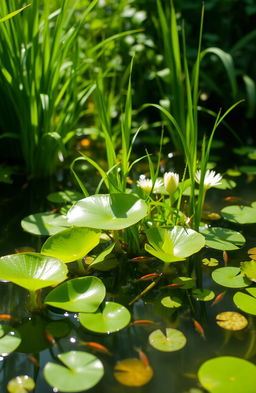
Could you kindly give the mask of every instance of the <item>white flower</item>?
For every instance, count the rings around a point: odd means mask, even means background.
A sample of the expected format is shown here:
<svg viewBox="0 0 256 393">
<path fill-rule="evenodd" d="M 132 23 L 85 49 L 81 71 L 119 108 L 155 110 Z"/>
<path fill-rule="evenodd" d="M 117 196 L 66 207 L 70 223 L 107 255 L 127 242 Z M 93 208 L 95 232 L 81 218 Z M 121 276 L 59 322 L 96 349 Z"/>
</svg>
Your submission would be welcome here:
<svg viewBox="0 0 256 393">
<path fill-rule="evenodd" d="M 204 187 L 205 189 L 209 189 L 219 184 L 221 184 L 222 176 L 214 171 L 210 170 L 207 170 L 205 174 L 204 181 Z M 195 175 L 195 179 L 198 184 L 200 184 L 201 174 L 201 170 L 197 170 L 196 174 Z"/>
<path fill-rule="evenodd" d="M 152 180 L 150 179 L 148 179 L 144 178 L 146 179 L 141 179 L 137 181 L 137 186 L 143 189 L 146 193 L 150 193 L 151 189 L 152 191 L 153 184 Z M 157 178 L 154 184 L 154 189 L 153 191 L 156 193 L 158 193 L 163 185 L 163 184 L 162 180 L 158 179 Z"/>
<path fill-rule="evenodd" d="M 171 172 L 168 172 L 164 173 L 164 187 L 168 194 L 172 195 L 176 190 L 179 184 L 179 176 L 177 173 Z"/>
</svg>

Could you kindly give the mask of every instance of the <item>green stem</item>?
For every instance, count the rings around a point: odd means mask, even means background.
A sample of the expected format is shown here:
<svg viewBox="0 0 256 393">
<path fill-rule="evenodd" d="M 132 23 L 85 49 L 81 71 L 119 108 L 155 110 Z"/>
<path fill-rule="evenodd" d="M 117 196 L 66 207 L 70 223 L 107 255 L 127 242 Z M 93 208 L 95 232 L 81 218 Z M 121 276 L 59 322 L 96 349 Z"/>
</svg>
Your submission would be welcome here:
<svg viewBox="0 0 256 393">
<path fill-rule="evenodd" d="M 29 296 L 27 304 L 27 307 L 29 311 L 38 311 L 43 309 L 44 308 L 44 304 L 42 303 L 41 294 L 41 290 L 37 290 L 35 291 L 29 290 Z"/>
</svg>

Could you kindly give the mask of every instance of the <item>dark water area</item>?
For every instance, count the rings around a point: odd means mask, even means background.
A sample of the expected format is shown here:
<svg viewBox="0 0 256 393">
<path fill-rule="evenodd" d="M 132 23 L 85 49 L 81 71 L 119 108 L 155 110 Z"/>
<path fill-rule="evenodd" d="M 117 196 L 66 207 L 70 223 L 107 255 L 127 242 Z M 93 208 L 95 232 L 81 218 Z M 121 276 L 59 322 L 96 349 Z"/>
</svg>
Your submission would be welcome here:
<svg viewBox="0 0 256 393">
<path fill-rule="evenodd" d="M 211 279 L 212 267 L 203 267 L 203 286 L 214 291 L 216 296 L 225 290 L 225 295 L 219 303 L 195 301 L 190 291 L 179 288 L 163 288 L 176 276 L 186 275 L 187 267 L 183 264 L 174 264 L 156 287 L 129 307 L 129 302 L 147 286 L 149 282 L 138 282 L 139 277 L 162 269 L 162 263 L 138 263 L 126 261 L 122 275 L 118 268 L 105 272 L 94 272 L 96 276 L 102 279 L 107 289 L 107 300 L 119 302 L 127 307 L 131 313 L 132 320 L 152 320 L 152 324 L 140 326 L 129 325 L 118 333 L 99 334 L 88 331 L 80 325 L 78 315 L 49 307 L 41 313 L 32 314 L 26 311 L 27 294 L 25 290 L 13 284 L 5 282 L 0 282 L 0 314 L 12 314 L 16 317 L 13 327 L 24 331 L 27 339 L 21 348 L 6 357 L 0 356 L 0 391 L 5 392 L 8 381 L 18 375 L 28 375 L 36 380 L 35 393 L 47 393 L 58 392 L 46 383 L 42 370 L 47 362 L 55 361 L 58 353 L 73 350 L 88 351 L 80 342 L 97 342 L 107 347 L 111 354 L 94 353 L 103 363 L 105 372 L 101 381 L 88 391 L 95 393 L 188 393 L 206 393 L 197 380 L 197 372 L 200 366 L 205 360 L 219 356 L 236 356 L 256 362 L 255 318 L 247 315 L 249 326 L 244 330 L 233 332 L 222 329 L 216 324 L 216 314 L 225 311 L 238 311 L 232 300 L 235 290 L 221 287 Z M 20 222 L 26 215 L 54 208 L 46 199 L 48 193 L 56 190 L 56 181 L 36 182 L 32 186 L 21 181 L 20 184 L 2 186 L 0 207 L 1 215 L 0 255 L 13 254 L 17 248 L 31 246 L 38 252 L 45 239 L 40 237 L 30 235 L 22 230 Z M 138 358 L 137 347 L 145 353 L 154 372 L 153 378 L 146 385 L 139 387 L 130 387 L 122 385 L 115 380 L 113 370 L 118 361 L 128 358 Z M 235 190 L 226 191 L 211 189 L 205 203 L 214 213 L 227 204 L 224 199 L 228 196 L 238 196 L 248 204 L 256 199 L 255 180 L 244 177 Z M 149 342 L 149 334 L 156 329 L 160 329 L 164 332 L 166 328 L 177 328 L 186 336 L 186 346 L 180 350 L 173 352 L 161 352 L 152 347 Z M 247 249 L 256 246 L 256 226 L 230 224 L 221 219 L 217 225 L 230 227 L 242 233 L 249 240 L 239 251 L 229 251 L 229 261 L 237 267 L 241 261 L 248 260 Z M 63 337 L 56 338 L 54 343 L 47 342 L 43 334 L 46 325 L 53 321 L 66 321 L 69 328 L 67 334 Z M 163 296 L 182 296 L 183 302 L 181 308 L 171 309 L 165 307 L 160 303 Z M 219 267 L 224 266 L 223 255 L 221 251 L 206 248 L 198 255 L 199 259 L 214 257 L 219 260 Z M 198 321 L 203 328 L 203 334 L 195 328 L 194 320 Z M 38 360 L 40 369 L 31 361 L 31 357 Z M 46 288 L 42 294 L 48 293 Z"/>
</svg>

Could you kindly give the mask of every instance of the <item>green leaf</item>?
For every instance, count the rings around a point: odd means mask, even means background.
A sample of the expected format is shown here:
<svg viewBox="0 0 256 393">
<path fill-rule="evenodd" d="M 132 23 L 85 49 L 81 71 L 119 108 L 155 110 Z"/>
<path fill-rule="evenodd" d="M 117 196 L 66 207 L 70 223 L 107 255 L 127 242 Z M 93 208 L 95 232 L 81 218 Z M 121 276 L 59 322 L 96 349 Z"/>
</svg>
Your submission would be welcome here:
<svg viewBox="0 0 256 393">
<path fill-rule="evenodd" d="M 29 4 L 25 6 L 8 14 L 1 18 L 0 19 L 0 23 L 3 22 L 4 22 L 9 19 L 12 18 L 23 11 L 23 10 L 31 5 L 32 4 Z"/>
<path fill-rule="evenodd" d="M 208 301 L 212 300 L 215 296 L 215 294 L 212 290 L 208 289 L 193 289 L 192 294 L 195 299 L 201 301 Z"/>
<path fill-rule="evenodd" d="M 90 269 L 91 267 L 93 268 L 101 271 L 105 271 L 110 270 L 114 268 L 118 265 L 119 261 L 118 262 L 118 257 L 111 253 L 115 247 L 115 243 L 112 243 L 104 250 L 99 254 L 97 256 L 90 265 Z"/>
<path fill-rule="evenodd" d="M 190 277 L 178 277 L 173 280 L 173 283 L 177 284 L 181 284 L 183 285 L 179 288 L 182 289 L 191 289 L 195 287 L 196 285 L 196 280 Z"/>
<path fill-rule="evenodd" d="M 239 167 L 239 168 L 242 173 L 245 173 L 249 175 L 256 175 L 256 166 L 243 166 Z"/>
<path fill-rule="evenodd" d="M 212 273 L 212 278 L 216 283 L 225 287 L 236 288 L 240 288 L 248 286 L 251 284 L 251 281 L 249 280 L 241 274 L 241 272 L 240 268 L 236 267 L 220 267 L 222 268 L 215 269 Z"/>
<path fill-rule="evenodd" d="M 55 257 L 61 260 L 66 263 L 82 258 L 89 253 L 92 249 L 98 245 L 100 238 L 100 232 L 89 228 L 81 227 L 72 227 L 59 232 L 49 237 L 43 245 L 41 251 L 42 254 Z"/>
<path fill-rule="evenodd" d="M 185 229 L 179 226 L 175 226 L 171 231 L 161 228 L 150 228 L 146 233 L 150 245 L 146 244 L 145 246 L 145 250 L 163 261 L 167 263 L 172 262 L 180 261 L 197 252 L 204 246 L 205 242 L 204 236 L 201 235 L 197 232 L 191 229 Z"/>
<path fill-rule="evenodd" d="M 198 374 L 199 381 L 206 390 L 211 393 L 255 393 L 256 377 L 256 366 L 252 363 L 246 360 L 236 357 L 224 356 L 210 359 L 204 362 L 200 367 Z"/>
<path fill-rule="evenodd" d="M 221 183 L 213 187 L 215 188 L 224 190 L 228 189 L 232 189 L 236 187 L 236 185 L 237 185 L 235 181 L 228 179 L 226 179 L 222 178 Z"/>
<path fill-rule="evenodd" d="M 26 393 L 29 391 L 33 390 L 35 387 L 35 383 L 33 379 L 27 375 L 21 375 L 23 376 L 18 376 L 12 379 L 8 382 L 7 389 L 9 393 Z"/>
<path fill-rule="evenodd" d="M 21 337 L 21 342 L 17 350 L 18 352 L 27 353 L 36 353 L 44 350 L 47 348 L 51 347 L 52 343 L 47 340 L 46 333 L 46 329 L 47 323 L 46 319 L 39 314 L 34 312 L 29 320 L 27 320 L 21 325 L 17 329 Z"/>
<path fill-rule="evenodd" d="M 47 200 L 54 203 L 61 203 L 59 204 L 68 203 L 72 203 L 82 198 L 83 196 L 81 193 L 69 190 L 66 190 L 62 191 L 51 193 L 47 195 Z"/>
<path fill-rule="evenodd" d="M 256 288 L 247 288 L 246 290 L 250 295 L 244 293 L 239 291 L 235 293 L 234 297 L 233 295 L 233 300 L 236 306 L 243 311 L 249 314 L 256 315 Z"/>
<path fill-rule="evenodd" d="M 156 349 L 160 351 L 169 352 L 177 351 L 183 348 L 186 344 L 186 338 L 182 332 L 176 329 L 170 328 L 166 328 L 166 334 L 163 333 L 162 330 L 158 329 L 153 331 L 149 336 L 149 343 Z"/>
<path fill-rule="evenodd" d="M 51 306 L 74 312 L 95 312 L 105 297 L 106 291 L 105 287 L 101 280 L 96 277 L 88 276 L 86 277 L 76 278 L 65 282 L 60 285 L 52 290 L 46 297 L 43 302 Z"/>
<path fill-rule="evenodd" d="M 219 263 L 219 261 L 217 259 L 213 258 L 204 258 L 202 261 L 202 263 L 206 266 L 213 267 L 218 265 Z"/>
<path fill-rule="evenodd" d="M 57 355 L 59 360 L 64 364 L 64 366 L 50 362 L 47 363 L 44 369 L 43 373 L 46 380 L 49 385 L 62 392 L 77 392 L 86 390 L 91 388 L 97 384 L 103 376 L 104 371 L 102 362 L 96 357 L 89 353 L 78 351 L 70 351 Z"/>
<path fill-rule="evenodd" d="M 164 307 L 171 308 L 178 308 L 182 306 L 182 302 L 180 298 L 174 296 L 174 297 L 167 296 L 161 299 L 161 303 Z"/>
<path fill-rule="evenodd" d="M 244 206 L 230 205 L 232 206 L 227 206 L 221 210 L 221 213 L 224 218 L 229 221 L 236 223 L 243 224 L 247 224 L 256 223 L 256 208 L 254 207 Z"/>
<path fill-rule="evenodd" d="M 20 335 L 19 334 L 16 330 L 9 326 L 0 324 L 0 355 L 2 356 L 6 356 L 10 354 L 12 352 L 18 347 L 21 341 Z"/>
<path fill-rule="evenodd" d="M 54 214 L 49 212 L 45 212 L 43 213 L 37 213 L 26 217 L 21 221 L 21 225 L 24 230 L 30 233 L 37 235 L 45 235 L 47 236 L 52 235 L 70 226 L 67 222 L 66 216 L 58 214 Z"/>
<path fill-rule="evenodd" d="M 52 321 L 47 324 L 45 330 L 46 328 L 47 333 L 54 337 L 59 338 L 64 337 L 69 334 L 70 330 L 71 332 L 71 327 L 67 320 L 59 320 L 57 321 Z"/>
<path fill-rule="evenodd" d="M 135 224 L 147 215 L 148 208 L 145 202 L 132 194 L 117 193 L 115 194 L 111 194 L 95 195 L 78 201 L 69 211 L 67 216 L 68 222 L 71 225 L 84 226 L 94 228 L 109 230 L 123 229 Z"/>
<path fill-rule="evenodd" d="M 113 302 L 106 302 L 105 305 L 95 312 L 93 313 L 79 313 L 79 318 L 80 322 L 85 328 L 94 332 L 101 333 L 110 333 L 118 331 L 122 329 L 129 324 L 131 318 L 130 313 L 127 308 L 120 304 Z"/>
<path fill-rule="evenodd" d="M 61 261 L 55 258 L 45 256 L 38 253 L 21 253 L 5 256 L 0 258 L 0 275 L 1 279 L 13 282 L 18 285 L 31 291 L 35 291 L 42 288 L 60 283 L 66 279 L 68 271 L 66 265 Z"/>
<path fill-rule="evenodd" d="M 216 249 L 225 251 L 228 250 L 233 250 L 237 249 L 242 246 L 245 242 L 245 239 L 242 234 L 233 230 L 225 228 L 217 227 L 212 227 L 205 229 L 201 230 L 201 232 L 205 237 L 207 246 Z"/>
<path fill-rule="evenodd" d="M 256 280 L 256 262 L 255 260 L 251 260 L 249 261 L 241 262 L 240 267 L 242 275 L 243 274 L 250 280 L 255 282 Z"/>
</svg>

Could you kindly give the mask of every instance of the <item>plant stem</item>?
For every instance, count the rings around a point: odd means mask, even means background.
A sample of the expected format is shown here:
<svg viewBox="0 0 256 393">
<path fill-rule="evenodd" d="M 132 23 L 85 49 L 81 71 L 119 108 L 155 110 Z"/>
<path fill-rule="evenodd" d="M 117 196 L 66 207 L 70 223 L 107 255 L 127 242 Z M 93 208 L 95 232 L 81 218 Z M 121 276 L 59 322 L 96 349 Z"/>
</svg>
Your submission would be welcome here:
<svg viewBox="0 0 256 393">
<path fill-rule="evenodd" d="M 27 305 L 28 310 L 31 311 L 36 311 L 41 310 L 44 308 L 44 304 L 42 302 L 41 295 L 41 291 L 40 289 L 38 290 L 34 290 L 36 291 L 29 290 L 29 295 Z"/>
</svg>

